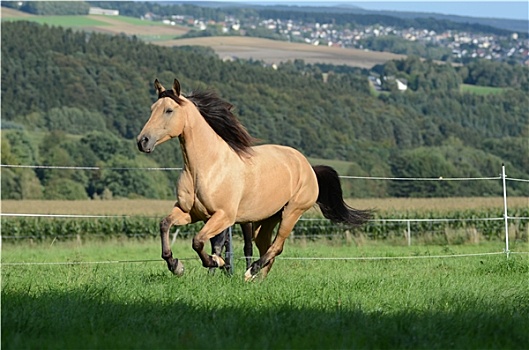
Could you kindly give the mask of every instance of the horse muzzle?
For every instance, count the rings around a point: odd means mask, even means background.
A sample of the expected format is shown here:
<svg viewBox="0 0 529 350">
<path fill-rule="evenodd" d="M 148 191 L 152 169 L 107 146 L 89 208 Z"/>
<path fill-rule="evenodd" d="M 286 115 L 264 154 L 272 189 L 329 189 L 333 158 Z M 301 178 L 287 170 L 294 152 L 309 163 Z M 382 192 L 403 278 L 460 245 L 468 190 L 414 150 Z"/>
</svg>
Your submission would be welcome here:
<svg viewBox="0 0 529 350">
<path fill-rule="evenodd" d="M 140 135 L 137 140 L 137 144 L 138 148 L 141 152 L 147 153 L 151 153 L 154 149 L 155 145 L 155 140 L 152 139 L 145 135 Z"/>
</svg>

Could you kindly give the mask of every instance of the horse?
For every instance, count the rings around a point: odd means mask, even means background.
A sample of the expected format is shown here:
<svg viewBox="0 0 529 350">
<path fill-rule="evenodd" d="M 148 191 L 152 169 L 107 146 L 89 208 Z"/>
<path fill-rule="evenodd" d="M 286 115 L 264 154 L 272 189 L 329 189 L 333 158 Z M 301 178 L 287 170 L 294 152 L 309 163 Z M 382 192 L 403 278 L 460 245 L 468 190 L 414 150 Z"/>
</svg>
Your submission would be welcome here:
<svg viewBox="0 0 529 350">
<path fill-rule="evenodd" d="M 215 254 L 218 256 L 221 256 L 223 247 L 227 255 L 232 248 L 229 244 L 229 228 L 223 231 L 210 239 L 212 255 Z M 252 255 L 253 255 L 252 240 L 252 223 L 242 223 L 240 225 L 242 232 L 244 243 L 243 250 L 246 262 L 246 270 L 250 267 Z M 215 268 L 210 266 L 210 273 L 214 272 Z"/>
<path fill-rule="evenodd" d="M 254 240 L 260 255 L 244 273 L 245 280 L 252 280 L 258 275 L 266 277 L 278 255 L 282 253 L 285 241 L 303 213 L 317 204 L 325 217 L 333 222 L 360 225 L 372 218 L 372 210 L 361 210 L 350 207 L 344 201 L 339 176 L 333 168 L 328 166 L 311 166 L 306 157 L 292 147 L 270 144 L 255 145 L 256 141 L 234 115 L 232 104 L 222 99 L 213 90 L 195 91 L 186 96 L 182 94 L 179 81 L 175 78 L 171 89 L 167 89 L 156 79 L 153 84 L 159 98 L 152 104 L 150 117 L 137 137 L 137 146 L 141 152 L 152 153 L 156 146 L 177 137 L 180 143 L 184 166 L 177 185 L 177 200 L 170 213 L 160 223 L 162 256 L 171 272 L 179 277 L 185 271 L 180 260 L 173 257 L 170 247 L 169 232 L 172 225 L 185 225 L 199 221 L 206 222 L 192 240 L 192 247 L 198 255 L 204 267 L 222 267 L 226 263 L 216 254 L 210 255 L 204 251 L 204 243 L 235 223 L 252 223 Z M 277 233 L 272 241 L 272 233 L 278 224 Z"/>
</svg>

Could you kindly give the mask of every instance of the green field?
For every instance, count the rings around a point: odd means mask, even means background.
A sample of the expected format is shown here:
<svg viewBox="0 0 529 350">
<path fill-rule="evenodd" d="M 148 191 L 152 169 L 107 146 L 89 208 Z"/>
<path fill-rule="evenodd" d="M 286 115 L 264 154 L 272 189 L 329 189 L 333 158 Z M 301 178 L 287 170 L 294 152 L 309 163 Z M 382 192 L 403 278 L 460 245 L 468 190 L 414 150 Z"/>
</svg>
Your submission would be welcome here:
<svg viewBox="0 0 529 350">
<path fill-rule="evenodd" d="M 40 24 L 46 24 L 55 26 L 72 27 L 80 27 L 101 26 L 105 26 L 109 25 L 105 22 L 96 20 L 87 16 L 75 16 L 39 16 L 17 17 L 10 17 L 2 18 L 2 20 L 22 20 L 36 22 Z"/>
<path fill-rule="evenodd" d="M 176 256 L 185 258 L 186 273 L 181 279 L 170 275 L 161 259 L 158 240 L 114 240 L 105 242 L 4 245 L 2 255 L 2 347 L 6 349 L 57 349 L 102 348 L 150 349 L 165 348 L 277 349 L 294 348 L 317 349 L 358 348 L 487 349 L 521 349 L 527 347 L 527 330 L 529 326 L 529 288 L 527 282 L 529 267 L 526 255 L 489 255 L 453 258 L 424 258 L 389 260 L 290 260 L 284 258 L 406 256 L 424 257 L 441 254 L 483 253 L 498 252 L 498 243 L 452 247 L 394 247 L 376 244 L 360 246 L 331 243 L 287 243 L 282 258 L 277 260 L 267 279 L 244 283 L 242 261 L 238 260 L 234 276 L 228 277 L 221 273 L 210 275 L 200 265 L 187 241 L 177 241 L 173 249 Z M 84 262 L 147 259 L 142 263 L 10 266 L 9 262 Z M 242 250 L 238 241 L 236 251 Z"/>
<path fill-rule="evenodd" d="M 505 92 L 506 90 L 505 88 L 501 88 L 482 86 L 465 84 L 461 84 L 460 89 L 461 92 L 467 92 L 479 95 L 499 94 Z"/>
</svg>

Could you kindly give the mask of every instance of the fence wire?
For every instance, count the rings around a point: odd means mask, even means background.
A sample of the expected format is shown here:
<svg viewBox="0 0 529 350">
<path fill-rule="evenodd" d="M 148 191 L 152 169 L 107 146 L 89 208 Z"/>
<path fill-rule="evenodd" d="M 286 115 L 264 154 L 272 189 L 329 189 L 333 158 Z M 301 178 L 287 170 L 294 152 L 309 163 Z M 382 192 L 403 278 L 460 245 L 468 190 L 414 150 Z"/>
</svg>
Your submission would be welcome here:
<svg viewBox="0 0 529 350">
<path fill-rule="evenodd" d="M 393 260 L 405 260 L 428 259 L 462 258 L 469 257 L 483 257 L 490 256 L 503 255 L 507 253 L 504 251 L 502 252 L 476 253 L 468 254 L 438 255 L 395 256 L 395 257 L 380 256 L 370 257 L 283 257 L 279 256 L 275 258 L 276 260 L 293 261 L 370 261 Z M 48 266 L 99 265 L 116 264 L 129 263 L 165 263 L 165 261 L 158 259 L 140 259 L 136 260 L 119 260 L 97 261 L 87 261 L 57 262 L 5 262 L 0 263 L 0 267 L 33 266 Z M 198 257 L 194 258 L 180 258 L 177 260 L 186 261 L 199 261 Z M 529 252 L 510 252 L 509 254 L 529 255 Z M 248 257 L 238 257 L 237 260 L 244 260 Z M 249 257 L 253 259 L 257 257 Z"/>
<path fill-rule="evenodd" d="M 280 260 L 315 260 L 322 261 L 345 260 L 381 260 L 414 259 L 444 258 L 484 256 L 507 254 L 529 254 L 529 252 L 510 252 L 508 248 L 508 232 L 506 232 L 506 249 L 502 252 L 467 254 L 421 256 L 381 257 L 276 257 Z M 502 168 L 502 174 L 494 177 L 487 177 L 443 178 L 442 176 L 435 178 L 410 177 L 406 178 L 392 177 L 338 176 L 344 179 L 411 181 L 466 181 L 489 180 L 498 180 L 524 182 L 529 182 L 529 179 L 523 179 L 506 177 L 504 165 Z M 167 171 L 182 171 L 181 167 L 149 167 L 145 168 L 131 167 L 89 167 L 67 166 L 37 165 L 22 165 L 0 164 L 1 168 L 59 169 L 64 170 L 113 170 L 117 171 L 128 170 Z M 527 220 L 527 217 L 511 217 L 507 215 L 507 209 L 505 206 L 505 213 L 504 217 L 491 218 L 474 218 L 470 219 L 458 218 L 416 219 L 375 219 L 370 221 L 375 223 L 398 222 L 410 223 L 411 222 L 447 222 L 460 221 L 464 222 L 475 221 L 494 221 L 505 220 L 507 230 L 507 220 Z M 0 263 L 0 266 L 54 265 L 74 265 L 97 264 L 137 263 L 158 262 L 162 260 L 146 259 L 140 260 L 117 260 L 101 261 L 79 262 L 22 262 Z M 127 215 L 96 215 L 64 214 L 0 213 L 1 217 L 38 217 L 61 218 L 127 218 L 132 217 Z M 8 236 L 2 235 L 0 239 L 36 238 L 32 236 Z M 313 221 L 316 220 L 325 221 L 325 219 L 301 218 L 301 220 Z M 298 235 L 294 238 L 305 237 L 313 237 L 304 235 Z M 198 260 L 198 258 L 188 258 L 180 260 Z M 241 257 L 237 259 L 244 259 L 247 257 Z M 62 235 L 59 237 L 65 237 L 68 235 Z M 80 235 L 72 235 L 76 238 Z M 132 235 L 135 236 L 144 236 L 142 235 Z"/>
</svg>

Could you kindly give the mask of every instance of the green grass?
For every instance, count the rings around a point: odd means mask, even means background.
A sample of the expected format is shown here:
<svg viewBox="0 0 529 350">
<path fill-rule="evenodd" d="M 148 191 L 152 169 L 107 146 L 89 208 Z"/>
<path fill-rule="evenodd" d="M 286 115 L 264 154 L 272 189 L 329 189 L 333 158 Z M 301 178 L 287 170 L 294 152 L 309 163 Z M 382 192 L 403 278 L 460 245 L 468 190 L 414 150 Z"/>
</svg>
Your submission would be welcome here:
<svg viewBox="0 0 529 350">
<path fill-rule="evenodd" d="M 502 93 L 506 91 L 506 89 L 504 88 L 491 87 L 474 85 L 465 84 L 461 84 L 460 89 L 461 92 L 467 92 L 479 95 L 483 95 L 496 94 Z"/>
<path fill-rule="evenodd" d="M 86 16 L 73 16 L 39 16 L 17 17 L 5 18 L 1 20 L 5 20 L 9 21 L 16 20 L 20 20 L 36 22 L 40 24 L 46 24 L 55 26 L 72 27 L 102 26 L 108 26 L 109 24 L 104 22 L 95 20 Z"/>
<path fill-rule="evenodd" d="M 166 26 L 168 25 L 161 23 L 163 22 L 156 21 L 144 20 L 137 18 L 125 16 L 113 16 L 110 18 L 117 20 L 130 24 L 134 25 L 143 26 Z"/>
<path fill-rule="evenodd" d="M 138 35 L 139 38 L 146 41 L 152 42 L 159 41 L 163 41 L 172 40 L 178 37 L 180 35 L 172 34 L 165 34 L 163 35 Z"/>
<path fill-rule="evenodd" d="M 440 259 L 378 260 L 277 260 L 267 279 L 244 283 L 242 261 L 238 260 L 234 277 L 228 277 L 220 273 L 211 276 L 200 265 L 188 242 L 177 241 L 173 250 L 175 256 L 186 258 L 186 273 L 181 279 L 170 275 L 161 259 L 158 240 L 112 240 L 105 242 L 96 241 L 37 244 L 3 244 L 2 262 L 28 261 L 39 262 L 124 260 L 153 259 L 154 262 L 81 265 L 2 266 L 2 347 L 8 349 L 125 348 L 129 349 L 164 348 L 280 349 L 289 348 L 331 349 L 342 348 L 526 348 L 529 317 L 528 262 L 525 255 L 513 255 L 508 259 L 503 255 Z M 283 257 L 418 256 L 502 251 L 497 243 L 451 247 L 394 247 L 378 244 L 357 246 L 338 243 L 287 242 Z M 235 250 L 241 252 L 240 241 Z"/>
</svg>

